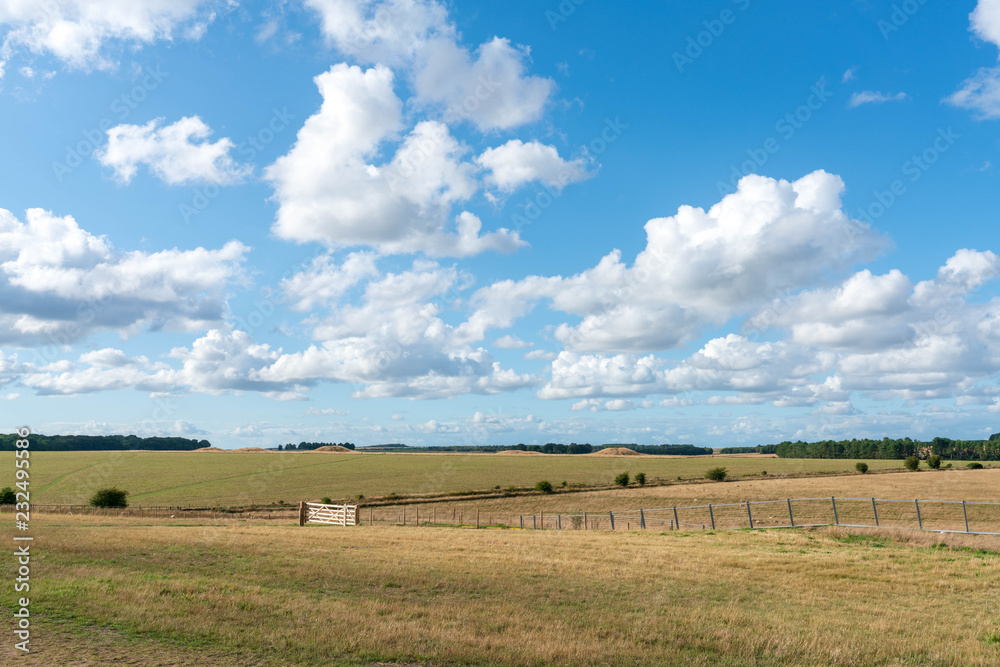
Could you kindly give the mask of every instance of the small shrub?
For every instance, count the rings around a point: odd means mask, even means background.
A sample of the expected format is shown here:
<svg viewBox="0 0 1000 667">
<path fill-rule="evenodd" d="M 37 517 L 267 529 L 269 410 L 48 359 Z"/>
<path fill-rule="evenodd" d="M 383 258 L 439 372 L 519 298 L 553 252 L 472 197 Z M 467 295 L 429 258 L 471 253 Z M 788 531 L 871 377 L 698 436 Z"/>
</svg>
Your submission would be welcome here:
<svg viewBox="0 0 1000 667">
<path fill-rule="evenodd" d="M 583 522 L 582 512 L 581 514 L 571 516 L 571 523 L 574 529 L 581 529 Z"/>
<path fill-rule="evenodd" d="M 942 462 L 941 456 L 933 454 L 928 456 L 926 460 L 928 467 L 932 469 L 940 469 Z"/>
<path fill-rule="evenodd" d="M 762 471 L 761 475 L 763 476 L 767 476 L 767 474 L 768 474 L 766 470 L 764 471 Z"/>
<path fill-rule="evenodd" d="M 915 456 L 908 456 L 904 461 L 904 467 L 909 470 L 914 471 L 918 470 L 920 462 L 919 458 Z"/>
<path fill-rule="evenodd" d="M 868 472 L 869 466 L 864 462 L 860 461 L 855 464 L 855 468 L 859 473 L 864 474 Z"/>
<path fill-rule="evenodd" d="M 635 475 L 635 482 L 641 486 L 644 486 L 646 482 L 646 476 L 644 472 L 640 472 Z"/>
<path fill-rule="evenodd" d="M 947 464 L 942 467 L 945 469 L 951 469 L 953 466 L 952 462 Z"/>
<path fill-rule="evenodd" d="M 971 462 L 967 464 L 967 468 L 972 469 L 983 469 L 983 467 L 982 463 L 976 462 Z"/>
<path fill-rule="evenodd" d="M 728 470 L 724 467 L 717 467 L 709 470 L 705 473 L 705 477 L 710 480 L 720 482 L 725 480 L 728 475 Z"/>
<path fill-rule="evenodd" d="M 102 508 L 123 508 L 127 507 L 127 498 L 129 492 L 113 487 L 98 490 L 91 498 L 89 502 L 91 506 Z"/>
<path fill-rule="evenodd" d="M 13 488 L 8 486 L 3 488 L 0 492 L 0 505 L 11 505 L 16 504 L 16 493 Z"/>
<path fill-rule="evenodd" d="M 630 477 L 628 472 L 624 472 L 617 475 L 614 479 L 614 483 L 619 486 L 623 487 L 627 487 L 630 481 Z"/>
<path fill-rule="evenodd" d="M 537 490 L 547 494 L 553 493 L 553 485 L 547 480 L 542 480 L 536 483 L 535 488 Z"/>
<path fill-rule="evenodd" d="M 332 499 L 329 497 L 324 497 L 320 500 L 321 504 L 332 504 Z"/>
<path fill-rule="evenodd" d="M 567 481 L 564 480 L 561 484 L 562 487 L 564 488 L 568 486 L 568 485 Z"/>
</svg>

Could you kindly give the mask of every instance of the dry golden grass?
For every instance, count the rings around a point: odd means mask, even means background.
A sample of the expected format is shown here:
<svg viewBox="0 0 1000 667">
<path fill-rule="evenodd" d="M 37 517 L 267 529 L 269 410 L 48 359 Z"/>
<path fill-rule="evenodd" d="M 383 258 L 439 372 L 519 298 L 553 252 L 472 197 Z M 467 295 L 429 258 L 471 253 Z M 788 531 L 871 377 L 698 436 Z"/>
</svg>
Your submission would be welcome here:
<svg viewBox="0 0 1000 667">
<path fill-rule="evenodd" d="M 547 532 L 375 527 L 348 528 L 247 525 L 179 525 L 175 522 L 39 516 L 34 521 L 39 559 L 33 574 L 33 613 L 74 628 L 110 628 L 130 641 L 120 648 L 120 664 L 130 664 L 129 652 L 162 645 L 166 654 L 233 654 L 249 664 L 314 665 L 393 663 L 504 665 L 903 665 L 976 666 L 1000 663 L 1000 633 L 996 616 L 999 556 L 990 552 L 933 548 L 926 535 L 912 543 L 880 535 L 853 535 L 834 530 L 696 533 Z M 998 539 L 962 537 L 978 548 L 1000 548 Z M 9 606 L 12 593 L 4 586 L 0 599 Z M 44 646 L 46 625 L 33 638 Z M 37 657 L 18 664 L 48 664 Z M 10 559 L 4 559 L 5 577 L 10 575 Z"/>
</svg>

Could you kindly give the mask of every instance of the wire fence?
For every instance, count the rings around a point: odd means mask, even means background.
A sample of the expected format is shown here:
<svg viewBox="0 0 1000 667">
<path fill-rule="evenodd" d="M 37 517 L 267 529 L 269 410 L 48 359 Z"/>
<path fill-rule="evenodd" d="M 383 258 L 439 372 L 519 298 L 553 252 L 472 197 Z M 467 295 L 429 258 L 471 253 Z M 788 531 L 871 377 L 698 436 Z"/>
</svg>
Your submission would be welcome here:
<svg viewBox="0 0 1000 667">
<path fill-rule="evenodd" d="M 399 525 L 540 530 L 723 530 L 804 527 L 814 526 L 885 527 L 952 533 L 1000 535 L 1000 503 L 965 501 L 824 497 L 620 510 L 596 512 L 520 514 L 516 512 L 464 507 L 458 508 L 436 503 L 386 506 L 362 506 L 357 509 L 357 525 Z M 31 512 L 96 516 L 148 518 L 251 519 L 294 520 L 298 518 L 298 507 L 241 507 L 199 508 L 176 506 L 131 506 L 127 508 L 97 508 L 85 505 L 31 505 Z M 15 506 L 0 506 L 0 513 L 15 512 Z"/>
<path fill-rule="evenodd" d="M 1000 535 L 1000 503 L 934 500 L 825 497 L 686 506 L 610 511 L 604 514 L 562 515 L 520 515 L 519 526 L 526 529 L 567 528 L 626 530 L 685 530 L 689 529 L 720 530 L 807 527 L 813 526 L 888 527 L 946 533 L 963 533 L 985 535 Z"/>
</svg>

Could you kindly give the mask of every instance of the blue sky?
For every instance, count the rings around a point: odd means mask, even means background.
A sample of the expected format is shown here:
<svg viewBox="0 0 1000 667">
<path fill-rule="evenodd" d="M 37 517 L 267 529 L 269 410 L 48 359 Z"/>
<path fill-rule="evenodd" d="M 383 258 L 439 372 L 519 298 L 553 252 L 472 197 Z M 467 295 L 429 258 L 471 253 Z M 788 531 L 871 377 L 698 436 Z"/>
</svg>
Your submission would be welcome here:
<svg viewBox="0 0 1000 667">
<path fill-rule="evenodd" d="M 24 3 L 0 0 L 0 406 L 8 423 L 46 433 L 184 435 L 229 448 L 318 440 L 421 445 L 580 442 L 692 443 L 717 446 L 847 437 L 984 437 L 1000 429 L 1000 320 L 997 200 L 1000 156 L 1000 0 L 954 3 L 860 1 L 817 3 L 734 1 L 609 4 L 582 0 L 466 6 L 428 0 L 267 2 L 76 0 Z"/>
</svg>

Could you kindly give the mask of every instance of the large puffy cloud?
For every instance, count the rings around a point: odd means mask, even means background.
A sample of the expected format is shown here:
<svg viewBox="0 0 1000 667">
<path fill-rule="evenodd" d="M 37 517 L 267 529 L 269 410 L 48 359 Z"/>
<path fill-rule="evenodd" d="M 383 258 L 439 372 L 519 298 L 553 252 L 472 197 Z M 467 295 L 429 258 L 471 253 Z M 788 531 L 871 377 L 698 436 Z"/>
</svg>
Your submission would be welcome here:
<svg viewBox="0 0 1000 667">
<path fill-rule="evenodd" d="M 186 36 L 197 37 L 204 31 L 205 25 L 215 17 L 210 8 L 217 3 L 213 0 L 65 0 L 39 3 L 20 0 L 0 0 L 0 24 L 9 26 L 2 48 L 3 57 L 8 57 L 15 51 L 24 49 L 36 54 L 50 54 L 76 68 L 109 68 L 116 63 L 105 51 L 108 42 L 120 42 L 133 47 L 161 40 L 170 40 L 181 30 Z"/>
<path fill-rule="evenodd" d="M 226 185 L 240 182 L 250 175 L 252 167 L 236 162 L 229 153 L 235 146 L 228 137 L 212 142 L 207 140 L 212 130 L 197 116 L 184 118 L 172 124 L 161 126 L 162 118 L 155 119 L 143 125 L 119 125 L 108 130 L 108 144 L 94 153 L 101 164 L 112 169 L 115 177 L 120 183 L 129 183 L 141 165 L 146 164 L 151 172 L 167 184 L 180 185 L 195 183 L 210 183 Z"/>
<path fill-rule="evenodd" d="M 512 190 L 528 182 L 537 181 L 554 188 L 560 189 L 569 183 L 583 180 L 591 176 L 586 167 L 586 161 L 582 159 L 567 161 L 560 157 L 556 148 L 537 141 L 523 142 L 518 139 L 513 139 L 500 146 L 487 149 L 476 160 L 478 164 L 489 170 L 488 181 L 501 190 Z"/>
<path fill-rule="evenodd" d="M 417 103 L 437 107 L 443 112 L 449 125 L 466 120 L 481 130 L 508 129 L 539 119 L 555 88 L 553 80 L 527 74 L 528 49 L 510 44 L 508 40 L 496 37 L 480 45 L 474 54 L 459 43 L 457 33 L 443 4 L 430 0 L 307 0 L 306 4 L 319 13 L 324 34 L 340 52 L 364 64 L 383 64 L 405 71 L 411 75 Z"/>
<path fill-rule="evenodd" d="M 563 351 L 552 364 L 550 381 L 537 392 L 541 399 L 557 399 L 591 397 L 638 396 L 662 393 L 677 394 L 687 392 L 739 392 L 743 395 L 760 395 L 762 399 L 748 402 L 779 401 L 806 404 L 830 398 L 831 384 L 812 379 L 832 371 L 835 357 L 828 353 L 820 353 L 783 342 L 755 342 L 731 333 L 725 337 L 710 340 L 697 352 L 681 362 L 670 362 L 654 355 L 639 356 L 630 354 L 607 356 Z"/>
<path fill-rule="evenodd" d="M 167 250 L 153 253 L 116 251 L 106 238 L 93 235 L 80 228 L 72 216 L 59 217 L 40 209 L 28 209 L 25 223 L 6 210 L 0 209 L 0 342 L 29 346 L 68 343 L 97 330 L 135 331 L 143 328 L 197 330 L 219 323 L 226 311 L 225 288 L 238 274 L 248 248 L 233 240 L 219 249 Z"/>
<path fill-rule="evenodd" d="M 449 23 L 447 9 L 437 2 L 422 0 L 389 0 L 381 3 L 362 0 L 306 0 L 305 4 L 319 14 L 323 33 L 339 51 L 360 61 L 372 64 L 381 63 L 394 67 L 411 64 L 422 47 L 430 38 L 455 37 L 454 27 Z"/>
<path fill-rule="evenodd" d="M 451 40 L 432 40 L 422 51 L 419 57 L 415 85 L 418 98 L 443 107 L 450 122 L 466 118 L 483 131 L 494 129 L 510 129 L 539 119 L 555 87 L 551 79 L 526 75 L 527 49 L 513 46 L 508 40 L 496 37 L 491 41 L 481 44 L 474 58 L 468 51 Z"/>
<path fill-rule="evenodd" d="M 518 282 L 503 281 L 482 289 L 471 299 L 476 309 L 459 330 L 470 342 L 480 340 L 488 329 L 509 326 L 542 299 L 549 299 L 552 308 L 582 318 L 578 324 L 560 324 L 554 334 L 570 351 L 640 353 L 676 347 L 698 335 L 708 325 L 720 325 L 732 317 L 748 313 L 782 292 L 797 289 L 876 254 L 888 244 L 883 237 L 843 214 L 839 197 L 844 187 L 840 178 L 819 170 L 793 182 L 752 175 L 741 180 L 737 191 L 707 210 L 683 205 L 675 216 L 650 220 L 646 225 L 647 245 L 630 266 L 623 262 L 619 250 L 608 254 L 593 268 L 571 277 L 529 277 Z"/>
<path fill-rule="evenodd" d="M 267 178 L 274 184 L 280 208 L 273 229 L 280 237 L 300 242 L 317 241 L 331 246 L 372 245 L 385 252 L 424 252 L 431 255 L 467 256 L 488 250 L 509 252 L 524 244 L 515 233 L 505 229 L 481 235 L 481 220 L 465 211 L 456 218 L 454 231 L 448 231 L 452 207 L 470 198 L 479 189 L 475 165 L 463 159 L 468 149 L 451 136 L 446 125 L 436 121 L 421 121 L 402 139 L 392 159 L 377 165 L 373 163 L 382 144 L 402 132 L 402 103 L 393 90 L 393 73 L 382 65 L 367 70 L 340 64 L 315 79 L 324 99 L 321 109 L 305 122 L 291 151 L 266 169 Z"/>
<path fill-rule="evenodd" d="M 986 119 L 1000 118 L 1000 67 L 983 67 L 963 83 L 961 88 L 946 100 L 952 104 L 973 111 L 979 118 Z M 1000 0 L 980 0 L 975 9 L 970 15 L 970 30 L 982 39 L 1000 47 Z"/>
<path fill-rule="evenodd" d="M 901 398 L 925 398 L 971 396 L 982 390 L 976 387 L 1000 370 L 1000 332 L 995 325 L 1000 319 L 1000 301 L 976 301 L 975 290 L 1000 276 L 1000 258 L 992 252 L 961 249 L 948 259 L 934 278 L 914 284 L 897 269 L 880 276 L 862 270 L 834 288 L 804 291 L 787 299 L 776 300 L 747 322 L 750 330 L 790 329 L 792 343 L 814 349 L 827 349 L 836 352 L 838 373 L 845 389 L 878 392 Z"/>
</svg>

